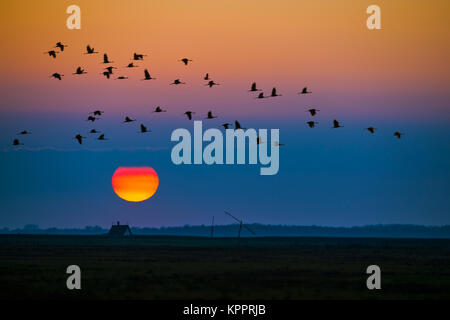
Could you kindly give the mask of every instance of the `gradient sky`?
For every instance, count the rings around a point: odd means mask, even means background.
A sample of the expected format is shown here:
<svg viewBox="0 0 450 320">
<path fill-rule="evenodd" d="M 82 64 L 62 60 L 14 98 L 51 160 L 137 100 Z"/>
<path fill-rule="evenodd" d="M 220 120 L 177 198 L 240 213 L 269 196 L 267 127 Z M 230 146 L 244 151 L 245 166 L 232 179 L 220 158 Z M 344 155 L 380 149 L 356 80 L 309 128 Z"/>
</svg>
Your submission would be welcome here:
<svg viewBox="0 0 450 320">
<path fill-rule="evenodd" d="M 450 224 L 450 105 L 450 31 L 448 17 L 450 4 L 447 0 L 429 2 L 412 0 L 382 1 L 268 0 L 222 1 L 191 0 L 129 1 L 16 1 L 0 2 L 0 27 L 2 39 L 0 93 L 0 227 L 18 227 L 32 222 L 43 227 L 82 227 L 88 225 L 107 226 L 117 219 L 138 226 L 208 224 L 214 214 L 218 223 L 232 223 L 222 210 L 227 210 L 249 222 L 346 226 L 381 223 Z M 196 119 L 202 119 L 210 109 L 220 118 L 203 123 L 207 128 L 237 119 L 248 128 L 280 128 L 280 141 L 287 144 L 280 151 L 280 173 L 275 176 L 259 176 L 259 166 L 174 166 L 170 159 L 172 129 L 184 127 L 192 131 L 192 125 L 182 113 L 187 110 L 196 110 Z M 149 166 L 155 168 L 160 180 L 159 189 L 151 199 L 141 203 L 127 203 L 116 196 L 111 185 L 112 174 L 119 166 Z M 381 8 L 382 30 L 370 31 L 366 28 L 366 7 L 377 3 Z M 114 74 L 128 76 L 128 81 L 105 80 L 102 74 L 102 55 L 105 51 L 118 68 Z M 81 6 L 82 30 L 68 30 L 65 25 L 67 5 Z M 276 86 L 282 97 L 260 101 L 247 91 L 254 80 L 267 93 Z M 80 147 L 72 137 L 79 132 L 85 135 L 91 127 L 104 131 L 109 141 L 95 141 L 91 137 Z M 126 114 L 151 127 L 153 133 L 138 135 L 138 124 L 124 125 L 120 123 Z M 311 105 L 320 109 L 317 128 L 310 130 L 304 123 L 311 119 L 305 111 Z M 59 41 L 70 46 L 54 60 L 43 53 Z M 124 69 L 134 52 L 149 54 L 137 69 Z M 105 110 L 105 115 L 94 126 L 83 120 L 95 109 Z M 11 144 L 17 133 L 25 129 L 32 131 L 32 135 L 20 138 L 26 145 L 15 149 Z M 202 78 L 207 71 L 220 86 L 205 88 Z M 339 119 L 345 127 L 338 130 L 330 129 L 333 118 Z M 83 55 L 87 43 L 99 51 L 96 55 Z M 142 81 L 144 68 L 148 68 L 155 81 Z M 71 74 L 81 65 L 89 74 L 75 77 Z M 186 86 L 168 86 L 176 77 L 186 81 Z M 306 85 L 314 94 L 303 96 L 295 94 Z M 54 72 L 65 74 L 62 82 L 48 77 Z M 150 112 L 158 105 L 169 111 L 161 115 Z M 391 136 L 396 130 L 406 133 L 400 141 Z M 177 60 L 185 57 L 192 59 L 192 64 L 185 66 Z M 378 129 L 373 136 L 363 130 L 369 125 Z"/>
</svg>

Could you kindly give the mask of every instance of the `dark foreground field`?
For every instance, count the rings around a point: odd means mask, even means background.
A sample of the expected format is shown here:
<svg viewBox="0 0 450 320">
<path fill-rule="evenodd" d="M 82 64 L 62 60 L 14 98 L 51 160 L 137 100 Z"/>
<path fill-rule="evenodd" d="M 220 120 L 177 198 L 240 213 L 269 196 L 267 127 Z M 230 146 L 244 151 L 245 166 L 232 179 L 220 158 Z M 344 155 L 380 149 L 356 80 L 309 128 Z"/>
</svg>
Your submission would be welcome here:
<svg viewBox="0 0 450 320">
<path fill-rule="evenodd" d="M 386 239 L 298 238 L 271 238 L 235 239 L 216 239 L 181 237 L 136 237 L 128 239 L 113 239 L 101 236 L 46 236 L 0 235 L 0 298 L 19 299 L 75 298 L 88 299 L 407 299 L 450 299 L 450 240 Z M 69 291 L 66 287 L 66 267 L 73 264 L 80 265 L 82 272 L 82 290 Z M 370 291 L 366 288 L 366 267 L 372 264 L 380 265 L 382 272 L 382 289 Z"/>
</svg>

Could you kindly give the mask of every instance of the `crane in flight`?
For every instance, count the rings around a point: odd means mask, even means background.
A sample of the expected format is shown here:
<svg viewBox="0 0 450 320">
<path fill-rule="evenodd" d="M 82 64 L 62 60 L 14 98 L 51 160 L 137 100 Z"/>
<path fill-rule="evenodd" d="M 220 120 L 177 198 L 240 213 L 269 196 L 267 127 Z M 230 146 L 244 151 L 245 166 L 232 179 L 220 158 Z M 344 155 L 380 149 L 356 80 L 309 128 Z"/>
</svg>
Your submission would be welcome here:
<svg viewBox="0 0 450 320">
<path fill-rule="evenodd" d="M 188 63 L 194 61 L 192 60 L 187 58 L 183 58 L 178 61 L 180 61 L 184 63 L 186 65 L 188 65 Z"/>
<path fill-rule="evenodd" d="M 88 45 L 86 46 L 86 50 L 85 54 L 92 54 L 99 53 L 95 51 L 94 48 L 90 47 L 90 45 Z"/>
<path fill-rule="evenodd" d="M 62 42 L 57 42 L 55 48 L 59 48 L 61 52 L 64 51 L 64 48 L 69 46 L 62 44 Z"/>
<path fill-rule="evenodd" d="M 195 114 L 195 112 L 191 111 L 186 111 L 184 114 L 187 116 L 189 120 L 192 120 L 192 114 Z"/>
</svg>

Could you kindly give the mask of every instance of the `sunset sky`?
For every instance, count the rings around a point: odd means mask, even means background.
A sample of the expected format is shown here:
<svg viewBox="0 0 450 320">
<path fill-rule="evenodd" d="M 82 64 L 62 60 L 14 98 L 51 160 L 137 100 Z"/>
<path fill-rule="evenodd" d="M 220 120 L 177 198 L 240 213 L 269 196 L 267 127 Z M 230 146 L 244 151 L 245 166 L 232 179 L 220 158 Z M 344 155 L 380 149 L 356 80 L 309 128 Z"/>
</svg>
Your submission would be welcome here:
<svg viewBox="0 0 450 320">
<path fill-rule="evenodd" d="M 0 27 L 2 38 L 0 92 L 0 227 L 16 227 L 31 223 L 46 227 L 82 227 L 88 225 L 108 226 L 113 221 L 120 220 L 136 226 L 207 224 L 214 214 L 218 223 L 231 223 L 223 213 L 224 209 L 253 222 L 280 224 L 355 225 L 385 223 L 450 224 L 450 128 L 450 32 L 448 16 L 450 1 L 444 0 L 349 1 L 255 0 L 208 1 L 204 0 L 60 1 L 15 1 L 0 2 Z M 269 177 L 259 176 L 259 166 L 175 166 L 170 159 L 172 130 L 180 127 L 192 130 L 192 123 L 182 114 L 187 110 L 196 111 L 195 119 L 203 119 L 210 109 L 220 118 L 202 121 L 207 128 L 238 119 L 246 128 L 279 128 L 281 142 L 279 175 Z M 155 169 L 159 177 L 159 188 L 153 197 L 141 203 L 128 203 L 115 196 L 110 179 L 119 166 L 148 166 Z M 368 30 L 366 9 L 371 3 L 381 6 L 381 30 Z M 81 7 L 81 30 L 68 30 L 66 9 L 71 3 Z M 115 67 L 114 76 L 129 76 L 127 80 L 106 80 L 101 74 L 103 53 L 107 53 Z M 283 96 L 259 101 L 248 91 L 253 80 L 267 95 L 274 86 Z M 317 128 L 309 129 L 304 122 L 312 119 L 305 110 L 311 107 L 319 108 Z M 131 60 L 133 52 L 148 54 L 135 70 L 124 68 Z M 69 46 L 54 59 L 43 53 L 53 48 L 58 40 Z M 96 108 L 105 111 L 102 119 L 92 125 L 84 120 Z M 95 141 L 87 132 L 94 127 L 106 134 L 108 141 Z M 207 71 L 219 85 L 209 89 L 202 78 Z M 153 132 L 143 135 L 137 134 L 139 122 L 146 124 Z M 81 147 L 72 138 L 78 133 L 89 137 Z M 345 127 L 334 131 L 330 125 L 336 117 Z M 156 80 L 141 81 L 145 67 Z M 18 138 L 26 144 L 18 149 L 11 146 L 13 138 Z M 62 82 L 48 77 L 55 71 L 64 74 Z M 137 123 L 121 124 L 125 115 L 138 119 Z M 71 75 L 79 65 L 89 73 L 77 76 Z M 87 43 L 100 54 L 84 55 Z M 177 77 L 188 84 L 180 86 L 168 85 Z M 305 85 L 313 92 L 309 95 L 297 95 Z M 406 134 L 400 141 L 391 135 L 397 130 Z M 193 59 L 187 67 L 177 60 L 185 57 Z M 16 134 L 25 128 L 34 134 L 23 137 Z M 157 105 L 168 111 L 161 114 L 151 113 Z M 363 129 L 369 126 L 378 128 L 374 136 Z"/>
</svg>

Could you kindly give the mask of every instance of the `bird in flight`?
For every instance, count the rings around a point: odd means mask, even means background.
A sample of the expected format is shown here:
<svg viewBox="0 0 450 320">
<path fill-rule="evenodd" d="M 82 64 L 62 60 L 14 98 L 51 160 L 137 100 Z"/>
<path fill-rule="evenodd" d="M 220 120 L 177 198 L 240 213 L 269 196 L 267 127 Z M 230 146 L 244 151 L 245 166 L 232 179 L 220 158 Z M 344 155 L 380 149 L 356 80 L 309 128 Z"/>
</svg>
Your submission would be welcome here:
<svg viewBox="0 0 450 320">
<path fill-rule="evenodd" d="M 157 78 L 152 78 L 147 69 L 145 69 L 144 72 L 144 79 L 141 80 L 152 80 Z"/>
<path fill-rule="evenodd" d="M 95 122 L 95 121 L 100 119 L 101 118 L 97 118 L 94 116 L 87 116 L 89 117 L 85 120 L 88 121 Z"/>
<path fill-rule="evenodd" d="M 306 122 L 309 126 L 310 128 L 314 128 L 316 123 L 317 125 L 318 123 L 319 122 L 309 121 L 307 122 Z"/>
<path fill-rule="evenodd" d="M 230 125 L 231 126 L 233 125 L 229 123 L 225 123 L 220 126 L 222 126 L 226 129 L 229 129 Z"/>
<path fill-rule="evenodd" d="M 148 55 L 134 53 L 133 56 L 133 60 L 137 61 L 139 60 L 143 60 L 145 55 L 146 56 Z"/>
<path fill-rule="evenodd" d="M 65 50 L 63 49 L 68 46 L 67 45 L 63 45 L 61 42 L 57 42 L 55 48 L 59 48 L 61 52 Z"/>
<path fill-rule="evenodd" d="M 57 54 L 54 50 L 50 50 L 43 53 L 46 54 L 47 54 L 51 57 L 56 58 L 56 54 Z"/>
<path fill-rule="evenodd" d="M 79 66 L 73 74 L 76 75 L 86 74 L 88 72 L 83 71 L 85 70 L 83 69 Z"/>
<path fill-rule="evenodd" d="M 82 144 L 83 139 L 87 138 L 85 137 L 84 137 L 79 134 L 78 134 L 73 138 L 77 140 L 80 145 Z"/>
<path fill-rule="evenodd" d="M 20 142 L 19 139 L 14 139 L 13 142 L 13 146 L 17 146 L 22 145 L 24 144 Z"/>
<path fill-rule="evenodd" d="M 104 71 L 103 74 L 107 79 L 110 79 L 110 74 L 112 74 L 108 71 Z"/>
<path fill-rule="evenodd" d="M 259 95 L 257 97 L 257 99 L 263 99 L 267 97 L 265 97 L 263 92 L 259 93 Z"/>
<path fill-rule="evenodd" d="M 282 144 L 278 142 L 280 141 L 276 141 L 274 142 L 274 146 L 280 147 L 278 146 L 283 146 L 286 144 Z"/>
<path fill-rule="evenodd" d="M 109 74 L 113 74 L 113 69 L 117 69 L 118 68 L 111 66 L 109 66 L 105 68 L 109 73 Z"/>
<path fill-rule="evenodd" d="M 220 84 L 213 82 L 215 81 L 210 80 L 206 85 L 207 86 L 211 87 L 210 88 L 214 86 L 215 85 L 220 85 Z"/>
<path fill-rule="evenodd" d="M 203 79 L 206 80 L 210 80 L 209 73 L 206 73 L 206 74 Z"/>
<path fill-rule="evenodd" d="M 339 128 L 344 127 L 340 125 L 339 120 L 338 122 L 335 118 L 333 121 L 333 128 Z"/>
<path fill-rule="evenodd" d="M 92 134 L 101 133 L 95 129 L 91 129 L 89 133 Z"/>
<path fill-rule="evenodd" d="M 107 54 L 105 53 L 103 56 L 103 61 L 102 63 L 106 64 L 113 63 L 113 61 L 110 61 Z"/>
<path fill-rule="evenodd" d="M 212 111 L 208 111 L 207 116 L 205 119 L 210 119 L 217 118 L 217 116 L 213 116 Z"/>
<path fill-rule="evenodd" d="M 310 108 L 312 109 L 308 109 L 307 112 L 310 112 L 311 116 L 315 116 L 319 110 L 314 108 Z"/>
<path fill-rule="evenodd" d="M 130 68 L 134 68 L 139 66 L 135 65 L 131 62 L 132 63 L 130 63 L 125 67 Z"/>
<path fill-rule="evenodd" d="M 109 140 L 107 139 L 106 139 L 104 134 L 102 134 L 96 139 L 99 140 Z"/>
<path fill-rule="evenodd" d="M 304 87 L 301 92 L 298 93 L 301 94 L 309 94 L 313 92 L 308 91 L 307 87 Z"/>
<path fill-rule="evenodd" d="M 115 79 L 116 80 L 121 80 L 128 79 L 128 77 L 124 76 L 120 76 Z"/>
<path fill-rule="evenodd" d="M 173 85 L 185 84 L 185 82 L 181 82 L 179 79 L 175 79 L 173 83 L 170 84 Z"/>
<path fill-rule="evenodd" d="M 186 111 L 184 114 L 189 118 L 187 119 L 192 120 L 192 114 L 194 114 L 196 113 L 191 111 Z"/>
<path fill-rule="evenodd" d="M 27 135 L 32 133 L 26 130 L 24 130 L 20 132 L 19 131 L 18 135 Z"/>
<path fill-rule="evenodd" d="M 100 110 L 96 110 L 90 113 L 96 116 L 100 116 L 105 112 Z"/>
<path fill-rule="evenodd" d="M 376 129 L 377 128 L 371 127 L 367 127 L 369 128 L 366 128 L 371 134 L 375 134 L 374 133 Z"/>
<path fill-rule="evenodd" d="M 127 123 L 132 122 L 137 120 L 133 119 L 132 119 L 127 116 L 126 116 L 124 121 L 123 122 L 123 123 Z"/>
<path fill-rule="evenodd" d="M 245 129 L 247 128 L 243 128 L 239 122 L 240 121 L 235 120 L 235 130 Z"/>
<path fill-rule="evenodd" d="M 256 82 L 253 82 L 251 85 L 251 87 L 249 91 L 251 92 L 262 91 L 259 89 L 257 89 L 256 84 Z"/>
<path fill-rule="evenodd" d="M 140 127 L 140 133 L 145 133 L 150 132 L 152 131 L 145 126 L 146 125 L 141 124 Z"/>
<path fill-rule="evenodd" d="M 275 87 L 272 89 L 271 96 L 272 97 L 282 96 L 279 94 L 277 94 L 277 91 Z"/>
<path fill-rule="evenodd" d="M 183 58 L 183 59 L 178 60 L 182 62 L 186 65 L 188 65 L 188 63 L 194 61 L 192 60 L 187 58 Z"/>
<path fill-rule="evenodd" d="M 394 132 L 393 136 L 395 136 L 399 139 L 401 139 L 401 136 L 405 134 L 403 133 L 401 133 L 397 131 L 395 132 Z"/>
<path fill-rule="evenodd" d="M 62 80 L 62 77 L 65 76 L 58 73 L 54 73 L 49 77 L 54 77 L 55 79 Z"/>
<path fill-rule="evenodd" d="M 86 54 L 92 54 L 97 53 L 99 52 L 95 52 L 93 47 L 92 49 L 89 44 L 88 46 L 87 44 L 86 49 L 85 55 Z"/>
<path fill-rule="evenodd" d="M 159 106 L 157 106 L 153 112 L 155 113 L 166 112 L 167 110 L 160 109 L 162 108 Z"/>
</svg>

